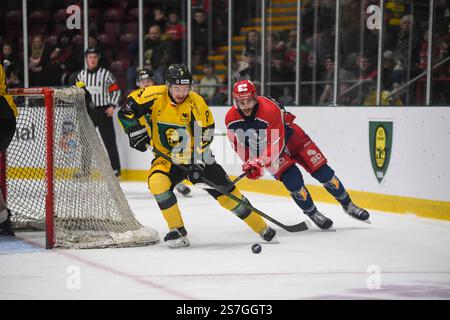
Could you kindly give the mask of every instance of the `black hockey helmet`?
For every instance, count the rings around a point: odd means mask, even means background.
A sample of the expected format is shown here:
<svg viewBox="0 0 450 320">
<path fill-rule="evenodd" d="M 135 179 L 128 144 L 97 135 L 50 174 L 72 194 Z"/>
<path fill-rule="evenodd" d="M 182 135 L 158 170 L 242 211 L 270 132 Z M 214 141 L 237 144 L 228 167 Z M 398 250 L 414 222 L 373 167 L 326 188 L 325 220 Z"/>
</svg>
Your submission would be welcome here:
<svg viewBox="0 0 450 320">
<path fill-rule="evenodd" d="M 171 65 L 170 65 L 166 72 L 165 76 L 165 80 L 167 85 L 173 84 L 180 85 L 189 85 L 193 84 L 192 77 L 190 70 L 183 64 L 173 64 Z"/>
<path fill-rule="evenodd" d="M 146 69 L 139 69 L 136 77 L 136 81 L 137 83 L 142 80 L 149 80 L 153 81 L 153 79 L 154 75 L 152 70 Z"/>
</svg>

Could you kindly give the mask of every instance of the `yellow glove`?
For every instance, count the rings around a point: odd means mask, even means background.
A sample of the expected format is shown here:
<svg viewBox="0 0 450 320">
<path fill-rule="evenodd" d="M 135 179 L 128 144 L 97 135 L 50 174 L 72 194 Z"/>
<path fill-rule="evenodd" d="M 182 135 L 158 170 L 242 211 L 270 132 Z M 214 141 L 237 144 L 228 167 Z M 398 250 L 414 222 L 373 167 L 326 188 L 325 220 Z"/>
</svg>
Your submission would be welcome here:
<svg viewBox="0 0 450 320">
<path fill-rule="evenodd" d="M 94 109 L 95 107 L 91 95 L 87 89 L 85 84 L 83 81 L 80 81 L 76 82 L 75 86 L 84 90 L 85 94 L 85 102 L 88 110 L 90 109 Z"/>
</svg>

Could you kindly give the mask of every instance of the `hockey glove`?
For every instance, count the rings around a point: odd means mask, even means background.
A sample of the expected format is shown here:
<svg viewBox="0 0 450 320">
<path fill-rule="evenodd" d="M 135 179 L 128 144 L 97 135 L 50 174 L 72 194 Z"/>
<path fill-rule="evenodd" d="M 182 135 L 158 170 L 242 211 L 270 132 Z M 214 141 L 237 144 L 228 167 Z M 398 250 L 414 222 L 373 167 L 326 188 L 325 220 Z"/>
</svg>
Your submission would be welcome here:
<svg viewBox="0 0 450 320">
<path fill-rule="evenodd" d="M 85 101 L 88 112 L 89 112 L 95 108 L 94 101 L 93 103 L 92 97 L 90 93 L 87 89 L 84 82 L 80 81 L 78 81 L 75 86 L 82 89 L 84 91 L 85 95 Z"/>
<path fill-rule="evenodd" d="M 263 162 L 259 159 L 252 159 L 254 160 L 249 160 L 243 165 L 242 169 L 246 174 L 249 179 L 257 179 L 261 177 L 264 173 L 264 166 Z"/>
<path fill-rule="evenodd" d="M 194 184 L 202 181 L 202 178 L 205 172 L 205 164 L 203 163 L 198 163 L 196 164 L 192 164 L 188 166 L 188 180 L 192 182 Z"/>
<path fill-rule="evenodd" d="M 130 127 L 127 131 L 127 133 L 129 137 L 130 146 L 133 148 L 143 152 L 147 151 L 147 145 L 150 145 L 150 137 L 148 134 L 147 130 L 144 126 L 140 125 L 136 125 L 132 127 Z"/>
</svg>

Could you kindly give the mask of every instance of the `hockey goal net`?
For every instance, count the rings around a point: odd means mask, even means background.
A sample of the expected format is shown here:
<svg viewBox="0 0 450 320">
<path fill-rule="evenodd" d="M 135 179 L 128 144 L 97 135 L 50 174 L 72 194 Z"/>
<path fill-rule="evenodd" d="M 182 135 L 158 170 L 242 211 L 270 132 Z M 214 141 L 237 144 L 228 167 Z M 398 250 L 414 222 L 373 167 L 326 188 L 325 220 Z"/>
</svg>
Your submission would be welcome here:
<svg viewBox="0 0 450 320">
<path fill-rule="evenodd" d="M 134 216 L 111 167 L 108 157 L 87 112 L 83 90 L 76 88 L 57 89 L 49 88 L 37 88 L 35 89 L 18 89 L 10 90 L 19 109 L 16 134 L 7 151 L 0 160 L 0 183 L 7 201 L 7 205 L 12 211 L 12 219 L 15 230 L 22 229 L 46 230 L 46 248 L 60 247 L 67 248 L 97 248 L 135 246 L 151 244 L 159 241 L 158 233 L 154 229 L 142 226 Z"/>
</svg>

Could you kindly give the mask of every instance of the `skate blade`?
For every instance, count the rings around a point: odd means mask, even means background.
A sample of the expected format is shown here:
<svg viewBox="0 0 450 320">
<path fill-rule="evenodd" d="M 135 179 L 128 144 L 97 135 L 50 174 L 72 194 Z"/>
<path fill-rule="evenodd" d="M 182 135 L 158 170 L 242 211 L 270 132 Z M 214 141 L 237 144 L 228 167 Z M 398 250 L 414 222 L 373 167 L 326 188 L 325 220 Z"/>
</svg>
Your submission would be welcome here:
<svg viewBox="0 0 450 320">
<path fill-rule="evenodd" d="M 274 244 L 277 245 L 275 244 L 280 244 L 279 240 L 278 239 L 276 235 L 270 242 L 266 241 L 267 240 L 261 239 L 264 240 L 260 243 L 266 245 Z"/>
<path fill-rule="evenodd" d="M 362 222 L 367 224 L 371 224 L 370 217 L 366 220 L 362 220 L 358 219 L 355 217 L 349 214 L 347 214 L 347 215 L 357 221 Z"/>
<path fill-rule="evenodd" d="M 189 240 L 185 237 L 181 237 L 181 238 L 174 240 L 170 240 L 166 241 L 169 248 L 174 249 L 179 248 L 186 247 L 190 245 Z"/>
<path fill-rule="evenodd" d="M 309 220 L 304 220 L 304 221 L 307 226 L 308 230 L 312 229 L 313 227 L 313 223 Z"/>
</svg>

